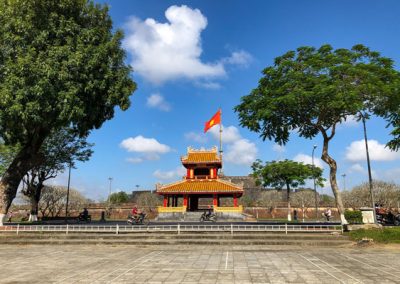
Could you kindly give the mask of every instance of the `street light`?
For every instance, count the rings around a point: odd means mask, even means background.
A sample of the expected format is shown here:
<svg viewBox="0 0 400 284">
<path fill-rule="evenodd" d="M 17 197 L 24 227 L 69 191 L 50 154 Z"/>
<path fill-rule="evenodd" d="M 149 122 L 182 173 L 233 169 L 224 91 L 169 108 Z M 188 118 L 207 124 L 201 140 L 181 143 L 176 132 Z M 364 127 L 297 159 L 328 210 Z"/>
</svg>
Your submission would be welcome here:
<svg viewBox="0 0 400 284">
<path fill-rule="evenodd" d="M 111 191 L 112 187 L 112 182 L 113 178 L 111 177 L 108 178 L 109 182 L 109 193 L 108 200 L 110 204 Z"/>
<path fill-rule="evenodd" d="M 346 174 L 342 174 L 341 176 L 343 177 L 343 191 L 347 190 L 346 189 L 346 182 L 345 177 L 346 179 Z"/>
<path fill-rule="evenodd" d="M 359 113 L 362 119 L 364 134 L 365 145 L 366 149 L 367 163 L 368 168 L 369 184 L 372 207 L 373 212 L 374 220 L 375 225 L 377 222 L 376 214 L 375 209 L 375 204 L 373 191 L 373 187 L 371 169 L 369 154 L 368 143 L 367 137 L 366 124 L 365 120 L 366 118 L 366 114 Z"/>
<path fill-rule="evenodd" d="M 70 184 L 71 170 L 72 166 L 72 162 L 70 159 L 69 164 L 69 172 L 68 177 L 67 194 L 66 206 L 65 213 L 65 223 L 69 222 L 67 221 L 68 211 L 69 200 Z"/>
<path fill-rule="evenodd" d="M 314 152 L 317 147 L 317 145 L 315 145 L 313 146 L 312 155 L 312 160 L 313 176 L 313 183 L 315 195 L 315 209 L 316 221 L 318 218 L 318 199 L 316 187 L 315 174 L 314 166 L 315 168 L 314 161 Z"/>
</svg>

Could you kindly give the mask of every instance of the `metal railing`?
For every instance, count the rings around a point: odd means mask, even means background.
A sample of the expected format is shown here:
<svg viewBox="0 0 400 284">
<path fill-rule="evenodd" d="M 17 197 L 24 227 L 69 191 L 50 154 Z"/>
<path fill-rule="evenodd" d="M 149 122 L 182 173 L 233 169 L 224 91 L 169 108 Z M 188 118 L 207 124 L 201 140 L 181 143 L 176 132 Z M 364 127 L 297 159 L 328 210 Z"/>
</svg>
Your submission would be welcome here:
<svg viewBox="0 0 400 284">
<path fill-rule="evenodd" d="M 118 234 L 122 233 L 159 232 L 174 232 L 179 234 L 182 232 L 228 232 L 232 234 L 244 232 L 281 232 L 286 234 L 291 233 L 326 233 L 343 232 L 342 226 L 333 224 L 309 225 L 276 224 L 272 225 L 237 225 L 233 223 L 226 225 L 211 224 L 209 225 L 187 225 L 183 224 L 171 225 L 117 225 L 44 225 L 24 225 L 0 226 L 0 233 L 14 233 L 18 234 L 24 232 L 28 232 L 32 233 L 39 232 L 66 233 L 64 234 L 75 233 L 111 233 Z"/>
</svg>

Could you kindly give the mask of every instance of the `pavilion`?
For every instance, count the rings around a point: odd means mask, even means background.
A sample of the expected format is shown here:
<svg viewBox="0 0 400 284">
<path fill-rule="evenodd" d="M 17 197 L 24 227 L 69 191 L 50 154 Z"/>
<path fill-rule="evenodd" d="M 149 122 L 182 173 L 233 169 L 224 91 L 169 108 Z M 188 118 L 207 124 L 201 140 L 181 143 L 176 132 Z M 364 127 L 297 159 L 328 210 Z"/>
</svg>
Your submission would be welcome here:
<svg viewBox="0 0 400 284">
<path fill-rule="evenodd" d="M 243 194 L 243 187 L 225 180 L 219 179 L 219 172 L 222 167 L 222 156 L 218 154 L 217 147 L 207 150 L 203 149 L 197 150 L 189 147 L 186 156 L 181 157 L 182 164 L 186 169 L 186 174 L 181 181 L 163 185 L 157 185 L 156 193 L 163 196 L 163 205 L 158 208 L 159 213 L 177 213 L 194 212 L 204 210 L 208 208 L 213 208 L 214 212 L 241 213 L 244 209 L 238 205 L 238 200 Z M 221 199 L 230 199 L 231 206 L 222 206 Z M 211 200 L 211 204 L 206 203 Z"/>
</svg>

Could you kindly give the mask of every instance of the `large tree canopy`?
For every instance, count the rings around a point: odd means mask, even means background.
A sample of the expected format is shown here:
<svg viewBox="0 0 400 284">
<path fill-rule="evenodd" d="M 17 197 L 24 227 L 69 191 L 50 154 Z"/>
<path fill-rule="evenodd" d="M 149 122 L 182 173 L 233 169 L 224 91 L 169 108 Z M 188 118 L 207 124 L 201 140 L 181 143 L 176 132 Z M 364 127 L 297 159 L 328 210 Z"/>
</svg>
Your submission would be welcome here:
<svg viewBox="0 0 400 284">
<path fill-rule="evenodd" d="M 286 196 L 288 207 L 288 220 L 291 221 L 290 200 L 290 196 L 291 190 L 301 185 L 304 185 L 307 179 L 314 179 L 319 186 L 323 186 L 324 177 L 322 179 L 322 169 L 311 165 L 301 163 L 289 160 L 266 162 L 264 166 L 261 160 L 257 160 L 252 166 L 254 176 L 257 184 L 261 184 L 264 186 L 272 186 L 278 189 L 286 188 L 287 192 Z"/>
<path fill-rule="evenodd" d="M 137 87 L 130 77 L 131 68 L 124 63 L 125 54 L 121 46 L 122 33 L 119 29 L 114 32 L 107 7 L 84 0 L 0 0 L 0 137 L 9 145 L 19 144 L 20 150 L 9 167 L 3 175 L 0 185 L 0 216 L 8 210 L 22 176 L 36 163 L 40 160 L 39 150 L 45 138 L 55 131 L 63 127 L 71 128 L 84 137 L 90 130 L 101 126 L 103 122 L 113 117 L 115 106 L 119 106 L 123 110 L 128 108 L 130 95 Z"/>
<path fill-rule="evenodd" d="M 330 182 L 344 223 L 343 207 L 336 179 L 337 164 L 335 160 L 328 154 L 329 144 L 335 134 L 337 124 L 346 120 L 349 116 L 364 113 L 376 114 L 387 119 L 390 125 L 396 127 L 392 133 L 394 137 L 390 145 L 394 147 L 398 138 L 400 122 L 399 115 L 399 105 L 400 87 L 400 79 L 399 72 L 394 69 L 392 60 L 381 56 L 378 52 L 374 52 L 362 45 L 357 45 L 350 49 L 334 49 L 329 45 L 323 45 L 318 49 L 311 47 L 302 47 L 276 58 L 273 66 L 268 67 L 264 70 L 258 86 L 249 95 L 242 97 L 241 102 L 235 109 L 239 116 L 241 125 L 259 133 L 262 138 L 272 140 L 280 144 L 284 144 L 288 142 L 290 134 L 297 132 L 299 136 L 311 139 L 320 133 L 323 137 L 323 146 L 322 159 L 330 166 Z"/>
</svg>

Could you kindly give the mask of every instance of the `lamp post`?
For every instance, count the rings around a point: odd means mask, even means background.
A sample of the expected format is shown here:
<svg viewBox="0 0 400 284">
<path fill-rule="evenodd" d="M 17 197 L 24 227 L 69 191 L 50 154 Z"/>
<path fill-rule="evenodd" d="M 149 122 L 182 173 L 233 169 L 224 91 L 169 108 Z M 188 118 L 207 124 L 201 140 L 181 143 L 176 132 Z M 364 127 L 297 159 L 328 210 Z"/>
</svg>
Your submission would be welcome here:
<svg viewBox="0 0 400 284">
<path fill-rule="evenodd" d="M 67 196 L 65 212 L 65 223 L 67 223 L 68 212 L 69 200 L 70 184 L 71 170 L 72 166 L 72 162 L 70 159 L 69 164 L 69 170 L 68 179 L 67 192 Z"/>
<path fill-rule="evenodd" d="M 315 196 L 315 211 L 316 221 L 318 218 L 318 199 L 316 187 L 315 174 L 314 166 L 315 168 L 314 161 L 314 152 L 317 147 L 317 145 L 315 145 L 313 146 L 312 155 L 312 159 L 313 177 L 313 184 Z"/>
<path fill-rule="evenodd" d="M 343 177 L 343 191 L 347 190 L 346 189 L 346 182 L 345 177 L 346 179 L 346 174 L 342 174 L 341 176 Z"/>
<path fill-rule="evenodd" d="M 365 122 L 366 116 L 367 115 L 360 113 L 362 120 L 364 133 L 364 137 L 366 150 L 367 164 L 368 168 L 369 186 L 370 193 L 372 206 L 373 214 L 374 218 L 374 222 L 376 225 L 377 221 L 375 209 L 375 204 L 373 191 L 373 187 L 372 178 L 370 161 L 367 136 L 366 125 L 366 120 Z"/>
<path fill-rule="evenodd" d="M 109 182 L 109 191 L 108 202 L 110 205 L 110 201 L 112 186 L 112 182 L 113 178 L 111 177 L 108 178 Z"/>
</svg>

